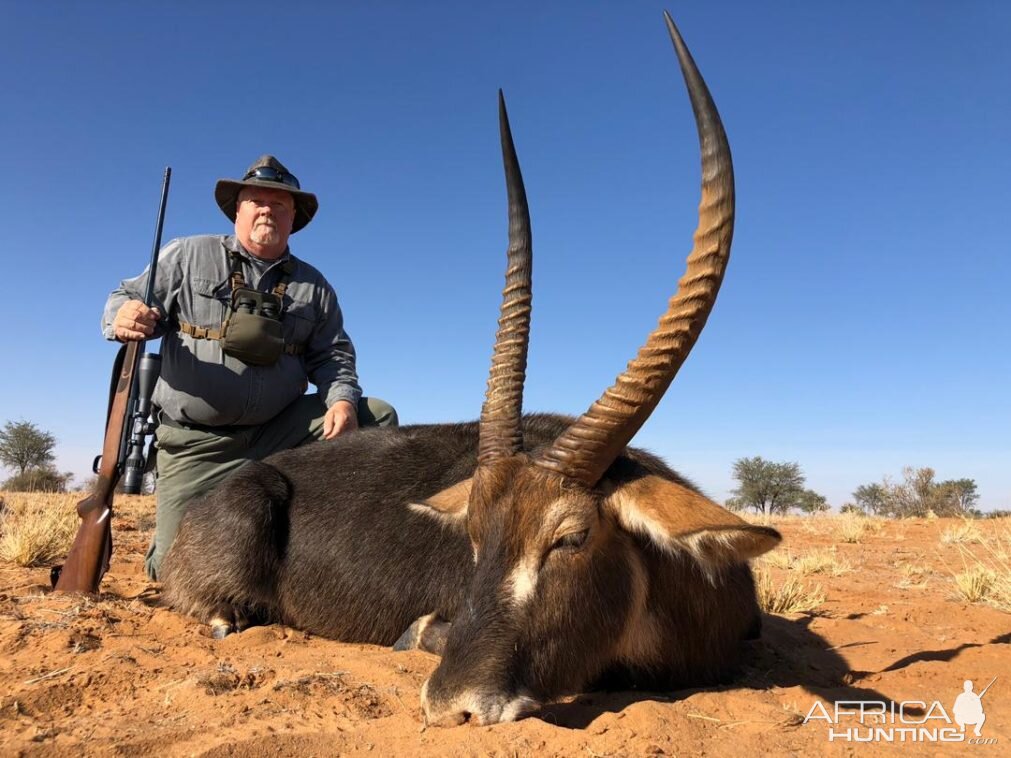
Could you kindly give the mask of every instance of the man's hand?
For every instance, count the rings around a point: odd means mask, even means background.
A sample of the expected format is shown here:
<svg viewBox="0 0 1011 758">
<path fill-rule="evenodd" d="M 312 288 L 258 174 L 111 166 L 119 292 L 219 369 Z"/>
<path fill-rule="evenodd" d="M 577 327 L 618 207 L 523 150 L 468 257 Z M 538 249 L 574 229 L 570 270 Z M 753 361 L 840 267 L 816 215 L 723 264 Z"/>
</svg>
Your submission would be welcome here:
<svg viewBox="0 0 1011 758">
<path fill-rule="evenodd" d="M 140 300 L 129 300 L 120 307 L 113 322 L 115 338 L 121 342 L 125 342 L 145 340 L 152 335 L 157 321 L 161 318 L 160 312 L 155 308 L 149 308 Z"/>
<path fill-rule="evenodd" d="M 342 434 L 356 430 L 358 426 L 356 408 L 349 401 L 340 400 L 327 410 L 324 418 L 323 439 L 332 440 Z"/>
</svg>

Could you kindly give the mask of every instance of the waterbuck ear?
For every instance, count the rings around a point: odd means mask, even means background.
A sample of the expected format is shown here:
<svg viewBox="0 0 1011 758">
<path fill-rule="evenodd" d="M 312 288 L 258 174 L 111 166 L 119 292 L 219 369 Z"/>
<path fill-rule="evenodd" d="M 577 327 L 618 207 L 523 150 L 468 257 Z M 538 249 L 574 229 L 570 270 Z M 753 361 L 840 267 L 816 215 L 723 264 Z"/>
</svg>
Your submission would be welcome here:
<svg viewBox="0 0 1011 758">
<path fill-rule="evenodd" d="M 653 475 L 648 475 L 630 482 L 618 483 L 604 504 L 616 517 L 621 527 L 627 531 L 645 536 L 664 550 L 686 550 L 707 565 L 724 565 L 741 562 L 759 556 L 775 547 L 781 540 L 780 534 L 772 528 L 752 525 L 705 497 L 681 485 Z"/>
<path fill-rule="evenodd" d="M 414 511 L 447 523 L 457 524 L 462 523 L 466 516 L 473 478 L 468 478 L 443 490 L 420 502 L 410 503 L 408 507 Z"/>
</svg>

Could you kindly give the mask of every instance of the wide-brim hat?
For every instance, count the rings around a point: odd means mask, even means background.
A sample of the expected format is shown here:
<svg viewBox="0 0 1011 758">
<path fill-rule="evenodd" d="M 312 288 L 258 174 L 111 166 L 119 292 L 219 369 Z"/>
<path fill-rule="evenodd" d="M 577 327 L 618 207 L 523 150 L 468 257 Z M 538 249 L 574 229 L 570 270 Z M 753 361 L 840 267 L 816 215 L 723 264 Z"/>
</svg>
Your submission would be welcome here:
<svg viewBox="0 0 1011 758">
<path fill-rule="evenodd" d="M 295 212 L 292 228 L 292 233 L 299 231 L 309 223 L 318 209 L 318 200 L 314 194 L 301 190 L 297 178 L 289 172 L 277 158 L 271 155 L 263 155 L 250 166 L 241 180 L 219 179 L 215 187 L 215 199 L 222 211 L 231 221 L 235 222 L 238 196 L 243 187 L 262 187 L 282 190 L 291 194 L 294 200 Z"/>
</svg>

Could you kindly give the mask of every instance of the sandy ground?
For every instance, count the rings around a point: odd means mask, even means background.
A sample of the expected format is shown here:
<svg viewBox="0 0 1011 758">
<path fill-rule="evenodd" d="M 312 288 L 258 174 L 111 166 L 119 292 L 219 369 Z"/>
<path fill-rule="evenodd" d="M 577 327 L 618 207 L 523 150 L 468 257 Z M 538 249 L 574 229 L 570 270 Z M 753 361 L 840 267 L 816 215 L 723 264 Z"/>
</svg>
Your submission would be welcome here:
<svg viewBox="0 0 1011 758">
<path fill-rule="evenodd" d="M 159 589 L 142 574 L 142 557 L 152 526 L 153 498 L 118 498 L 113 566 L 97 599 L 48 594 L 48 569 L 0 564 L 0 755 L 112 755 L 301 756 L 346 754 L 409 755 L 713 755 L 726 756 L 842 754 L 934 755 L 958 750 L 997 756 L 1011 753 L 1011 615 L 982 604 L 958 600 L 952 574 L 962 571 L 964 546 L 942 542 L 941 536 L 962 523 L 943 520 L 889 522 L 854 545 L 840 541 L 838 518 L 788 519 L 778 522 L 791 555 L 830 551 L 842 574 L 821 573 L 800 577 L 806 585 L 821 584 L 827 600 L 812 613 L 767 616 L 763 640 L 753 644 L 751 659 L 734 686 L 660 693 L 588 693 L 544 708 L 537 716 L 491 727 L 423 728 L 418 689 L 437 663 L 431 655 L 333 642 L 279 626 L 261 627 L 215 642 L 198 623 L 159 606 Z M 897 742 L 856 743 L 830 739 L 827 720 L 803 721 L 817 701 L 832 715 L 834 701 L 924 701 L 915 712 L 934 728 L 948 726 L 931 703 L 937 699 L 949 715 L 966 678 L 976 683 L 976 692 L 997 676 L 985 699 L 984 745 Z M 776 583 L 800 572 L 781 566 L 768 569 Z M 993 521 L 979 523 L 983 532 L 999 528 Z M 844 732 L 852 722 L 830 727 Z"/>
</svg>

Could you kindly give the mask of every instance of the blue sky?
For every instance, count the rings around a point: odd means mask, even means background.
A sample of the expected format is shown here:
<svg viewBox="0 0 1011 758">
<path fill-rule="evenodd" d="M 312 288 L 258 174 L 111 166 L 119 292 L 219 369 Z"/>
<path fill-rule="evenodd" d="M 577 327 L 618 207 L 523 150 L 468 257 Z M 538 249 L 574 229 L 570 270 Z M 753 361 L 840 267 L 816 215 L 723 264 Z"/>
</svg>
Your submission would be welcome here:
<svg viewBox="0 0 1011 758">
<path fill-rule="evenodd" d="M 276 153 L 321 201 L 317 219 L 291 240 L 294 252 L 320 267 L 339 291 L 365 391 L 395 403 L 405 423 L 473 419 L 480 411 L 502 281 L 507 220 L 497 132 L 496 89 L 505 91 L 531 207 L 535 251 L 533 324 L 525 408 L 579 414 L 610 384 L 651 329 L 680 277 L 694 230 L 699 191 L 698 150 L 693 121 L 657 2 L 42 3 L 2 0 L 6 37 L 0 52 L 0 144 L 4 144 L 0 252 L 7 274 L 0 310 L 0 422 L 25 418 L 56 434 L 59 467 L 84 476 L 100 448 L 113 346 L 102 341 L 97 324 L 107 292 L 148 262 L 163 167 L 174 168 L 164 237 L 230 231 L 211 195 L 216 178 L 237 176 L 262 152 Z M 738 211 L 732 259 L 719 300 L 698 345 L 636 442 L 659 453 L 718 500 L 728 496 L 734 459 L 753 455 L 800 462 L 810 486 L 840 506 L 857 485 L 899 475 L 902 465 L 933 466 L 939 478 L 974 478 L 986 508 L 1011 507 L 1009 237 L 1011 4 L 1000 2 L 671 2 L 670 8 L 721 110 L 735 158 Z"/>
</svg>

